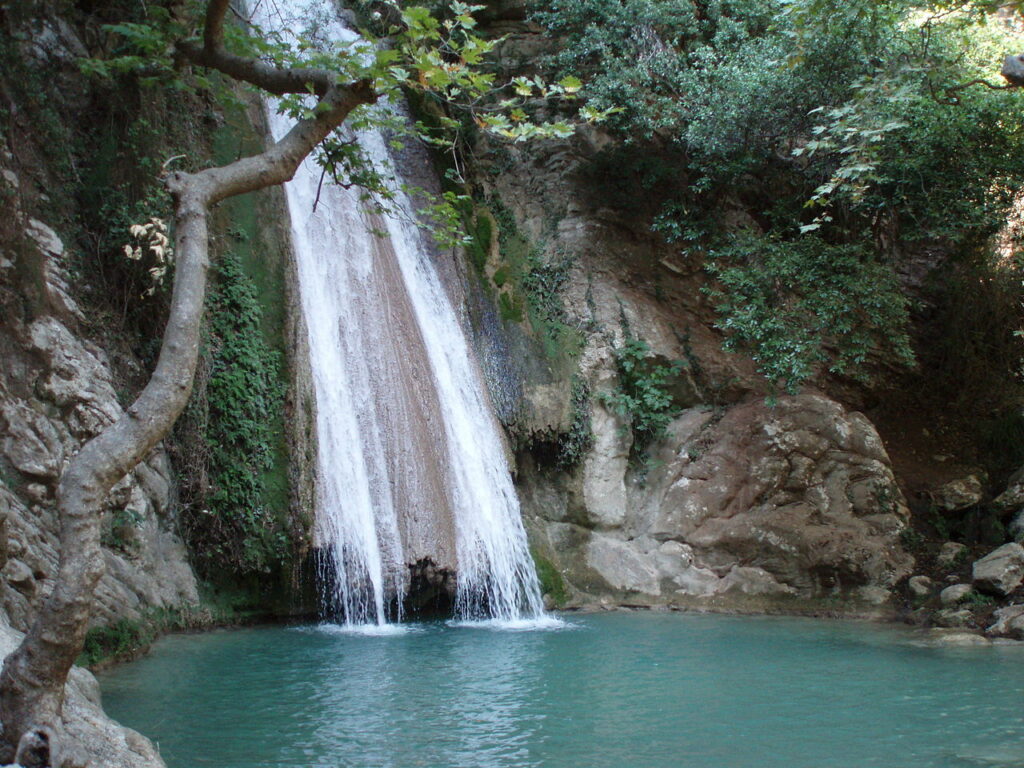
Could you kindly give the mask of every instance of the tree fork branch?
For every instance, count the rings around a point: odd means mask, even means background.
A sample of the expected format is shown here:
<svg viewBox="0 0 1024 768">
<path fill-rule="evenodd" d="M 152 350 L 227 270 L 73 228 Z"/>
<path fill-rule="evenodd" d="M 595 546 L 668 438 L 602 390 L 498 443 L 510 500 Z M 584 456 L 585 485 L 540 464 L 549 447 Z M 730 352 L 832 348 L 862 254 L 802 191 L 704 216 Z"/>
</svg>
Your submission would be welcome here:
<svg viewBox="0 0 1024 768">
<path fill-rule="evenodd" d="M 195 173 L 172 172 L 165 181 L 175 200 L 175 275 L 169 316 L 157 365 L 148 384 L 124 414 L 83 446 L 63 471 L 56 496 L 61 523 L 60 562 L 55 586 L 25 638 L 5 662 L 0 673 L 0 720 L 3 724 L 0 763 L 45 747 L 54 766 L 61 764 L 57 755 L 62 743 L 61 711 L 67 675 L 84 644 L 95 589 L 105 569 L 100 540 L 102 505 L 110 489 L 142 460 L 168 433 L 189 399 L 196 369 L 209 264 L 207 219 L 210 208 L 220 200 L 289 181 L 305 157 L 358 106 L 377 99 L 370 81 L 361 81 L 348 85 L 329 85 L 311 117 L 298 122 L 285 136 L 262 153 Z M 228 0 L 212 0 L 210 7 L 219 9 L 221 22 Z"/>
<path fill-rule="evenodd" d="M 184 57 L 195 64 L 217 70 L 235 79 L 252 84 L 274 95 L 299 94 L 309 93 L 311 87 L 314 94 L 322 99 L 336 82 L 336 74 L 324 69 L 314 68 L 277 68 L 257 59 L 240 56 L 231 53 L 225 48 L 223 38 L 225 16 L 230 6 L 230 0 L 210 0 L 207 6 L 202 46 L 192 40 L 178 41 L 175 49 Z"/>
</svg>

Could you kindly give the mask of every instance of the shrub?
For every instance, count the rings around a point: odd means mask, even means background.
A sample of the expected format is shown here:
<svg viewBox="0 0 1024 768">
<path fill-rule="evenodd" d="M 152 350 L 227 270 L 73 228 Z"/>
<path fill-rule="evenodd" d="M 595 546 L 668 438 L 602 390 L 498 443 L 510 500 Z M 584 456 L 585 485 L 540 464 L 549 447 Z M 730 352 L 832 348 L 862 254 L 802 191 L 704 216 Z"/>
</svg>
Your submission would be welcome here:
<svg viewBox="0 0 1024 768">
<path fill-rule="evenodd" d="M 632 451 L 635 459 L 646 460 L 646 451 L 651 443 L 665 434 L 667 426 L 681 410 L 675 405 L 670 389 L 671 380 L 679 375 L 683 367 L 682 361 L 658 362 L 652 358 L 649 344 L 643 339 L 627 337 L 623 344 L 615 349 L 616 366 L 618 374 L 618 387 L 611 392 L 603 394 L 603 400 L 612 410 L 628 420 L 634 439 Z"/>
</svg>

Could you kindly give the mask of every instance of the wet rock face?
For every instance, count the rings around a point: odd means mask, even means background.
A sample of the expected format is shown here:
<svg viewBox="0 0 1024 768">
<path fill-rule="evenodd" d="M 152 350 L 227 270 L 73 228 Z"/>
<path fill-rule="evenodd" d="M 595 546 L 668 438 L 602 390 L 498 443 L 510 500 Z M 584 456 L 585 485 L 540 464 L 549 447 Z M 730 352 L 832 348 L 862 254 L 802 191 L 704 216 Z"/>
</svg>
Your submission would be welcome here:
<svg viewBox="0 0 1024 768">
<path fill-rule="evenodd" d="M 715 599 L 719 604 L 732 598 L 802 599 L 838 596 L 877 606 L 888 599 L 888 589 L 909 573 L 914 561 L 898 544 L 909 514 L 878 435 L 868 419 L 821 395 L 783 397 L 775 408 L 767 407 L 761 398 L 718 411 L 702 406 L 682 412 L 654 454 L 651 468 L 641 482 L 624 458 L 629 449 L 607 437 L 622 433 L 594 422 L 607 439 L 598 436 L 581 472 L 562 494 L 542 493 L 534 483 L 524 483 L 526 509 L 538 518 L 533 527 L 560 561 L 570 582 L 590 594 L 610 593 L 650 603 Z M 564 499 L 564 511 L 552 511 Z"/>
<path fill-rule="evenodd" d="M 450 616 L 454 607 L 457 587 L 456 573 L 451 569 L 440 567 L 429 558 L 424 558 L 408 566 L 410 575 L 405 610 L 418 615 L 431 615 Z"/>
<path fill-rule="evenodd" d="M 22 290 L 26 274 L 36 277 L 30 309 L 5 301 L 0 330 L 0 454 L 0 518 L 3 530 L 0 575 L 0 611 L 14 628 L 25 630 L 40 600 L 50 592 L 57 567 L 59 526 L 55 498 L 57 482 L 65 464 L 81 445 L 122 414 L 106 352 L 76 330 L 83 317 L 68 288 L 64 246 L 57 234 L 43 222 L 22 218 L 14 211 L 14 221 L 23 227 L 20 241 L 0 241 L 0 299 L 8 300 Z M 148 608 L 180 606 L 197 602 L 196 583 L 182 544 L 173 531 L 172 498 L 174 485 L 170 462 L 160 446 L 112 490 L 103 529 L 107 570 L 97 590 L 95 623 L 142 618 Z M 8 172 L 3 181 L 16 185 L 16 181 Z"/>
</svg>

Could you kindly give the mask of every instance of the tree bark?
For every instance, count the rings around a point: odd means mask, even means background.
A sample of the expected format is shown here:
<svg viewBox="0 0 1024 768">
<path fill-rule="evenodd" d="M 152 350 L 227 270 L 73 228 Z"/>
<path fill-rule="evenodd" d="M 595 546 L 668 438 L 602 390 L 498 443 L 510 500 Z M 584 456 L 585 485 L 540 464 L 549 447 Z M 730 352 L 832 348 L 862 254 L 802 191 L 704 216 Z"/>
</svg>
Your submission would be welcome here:
<svg viewBox="0 0 1024 768">
<path fill-rule="evenodd" d="M 169 431 L 190 397 L 197 360 L 209 263 L 208 214 L 212 205 L 229 197 L 283 183 L 292 178 L 300 162 L 359 105 L 376 101 L 369 81 L 338 85 L 334 74 L 324 70 L 274 68 L 264 63 L 227 54 L 221 41 L 227 0 L 213 0 L 208 4 L 204 45 L 182 42 L 177 49 L 195 64 L 211 67 L 277 94 L 315 92 L 320 98 L 314 118 L 299 121 L 285 137 L 261 154 L 195 173 L 170 173 L 166 183 L 175 201 L 175 273 L 170 312 L 157 365 L 148 384 L 122 417 L 86 443 L 63 470 L 56 495 L 60 520 L 60 564 L 54 588 L 20 646 L 6 659 L 0 677 L 0 721 L 3 725 L 0 762 L 23 761 L 41 765 L 61 766 L 60 750 L 65 741 L 61 728 L 61 711 L 67 674 L 83 647 L 95 590 L 105 567 L 100 541 L 102 505 L 110 489 L 138 464 Z"/>
</svg>

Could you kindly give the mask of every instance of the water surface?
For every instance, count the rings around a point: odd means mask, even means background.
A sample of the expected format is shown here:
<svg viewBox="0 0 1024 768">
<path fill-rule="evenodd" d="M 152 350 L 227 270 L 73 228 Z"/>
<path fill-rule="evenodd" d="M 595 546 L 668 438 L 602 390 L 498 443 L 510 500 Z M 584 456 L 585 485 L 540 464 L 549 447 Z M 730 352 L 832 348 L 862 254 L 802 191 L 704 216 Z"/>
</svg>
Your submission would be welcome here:
<svg viewBox="0 0 1024 768">
<path fill-rule="evenodd" d="M 170 768 L 280 766 L 330 768 L 826 768 L 1024 767 L 1024 649 L 1014 647 L 930 648 L 910 631 L 877 625 L 781 618 L 618 613 L 570 617 L 565 628 L 542 631 L 507 631 L 440 624 L 414 625 L 400 633 L 374 637 L 321 628 L 271 628 L 172 636 L 160 641 L 151 656 L 101 675 L 106 709 L 113 717 L 155 739 Z"/>
</svg>

